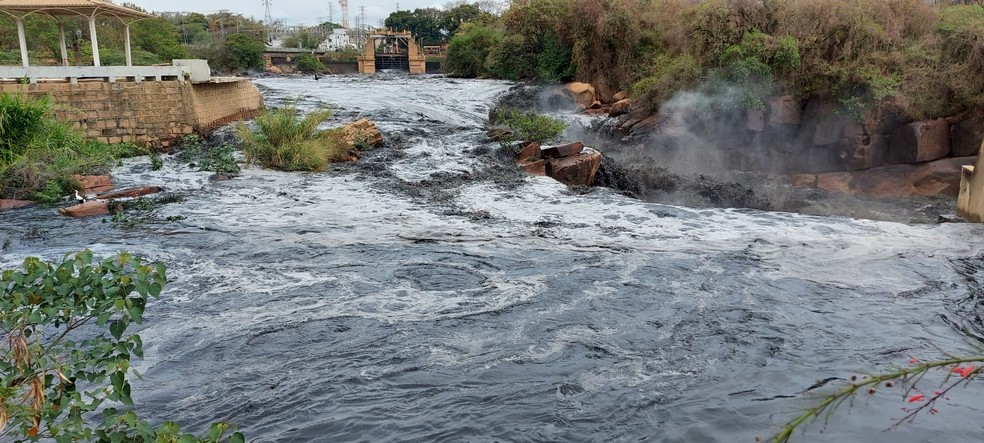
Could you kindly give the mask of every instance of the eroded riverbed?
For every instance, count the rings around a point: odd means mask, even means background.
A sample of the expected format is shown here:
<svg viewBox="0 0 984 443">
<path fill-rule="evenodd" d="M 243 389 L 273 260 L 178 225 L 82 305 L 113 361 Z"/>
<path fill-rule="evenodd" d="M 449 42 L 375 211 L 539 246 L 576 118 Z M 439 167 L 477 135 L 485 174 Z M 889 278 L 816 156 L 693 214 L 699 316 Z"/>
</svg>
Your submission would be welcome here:
<svg viewBox="0 0 984 443">
<path fill-rule="evenodd" d="M 148 159 L 132 159 L 113 172 L 120 185 L 157 183 L 186 198 L 154 210 L 159 222 L 124 228 L 100 219 L 66 219 L 43 207 L 0 213 L 0 236 L 13 239 L 0 261 L 6 267 L 29 255 L 55 256 L 87 246 L 103 256 L 124 249 L 167 263 L 171 284 L 148 309 L 142 336 L 147 350 L 133 398 L 152 420 L 173 419 L 195 429 L 215 420 L 233 420 L 254 441 L 578 441 L 749 442 L 771 435 L 803 401 L 793 398 L 820 379 L 886 369 L 909 360 L 967 348 L 968 335 L 980 334 L 979 309 L 984 227 L 970 224 L 917 225 L 735 209 L 691 209 L 637 201 L 602 188 L 581 196 L 546 178 L 489 171 L 483 125 L 491 103 L 511 86 L 507 83 L 404 76 L 343 77 L 258 79 L 269 104 L 299 96 L 301 108 L 329 105 L 339 110 L 333 124 L 362 115 L 378 122 L 389 144 L 358 161 L 320 174 L 283 173 L 247 167 L 237 179 L 217 182 L 166 155 L 164 169 L 151 172 Z M 802 441 L 881 442 L 977 441 L 982 432 L 980 390 L 976 383 L 953 394 L 939 415 L 921 417 L 898 432 L 882 433 L 901 414 L 901 393 L 887 390 L 836 416 L 824 434 L 812 429 Z"/>
</svg>

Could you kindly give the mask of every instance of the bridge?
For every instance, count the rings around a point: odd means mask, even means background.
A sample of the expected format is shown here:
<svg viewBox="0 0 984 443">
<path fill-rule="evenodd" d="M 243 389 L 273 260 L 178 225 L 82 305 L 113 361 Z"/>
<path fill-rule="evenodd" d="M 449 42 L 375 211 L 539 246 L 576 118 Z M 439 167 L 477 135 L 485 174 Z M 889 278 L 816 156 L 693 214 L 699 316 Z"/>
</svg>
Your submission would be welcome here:
<svg viewBox="0 0 984 443">
<path fill-rule="evenodd" d="M 407 71 L 412 74 L 424 74 L 426 70 L 426 60 L 419 46 L 409 31 L 396 31 L 376 29 L 370 32 L 363 46 L 358 61 L 359 73 L 374 73 L 380 70 L 392 70 Z"/>
</svg>

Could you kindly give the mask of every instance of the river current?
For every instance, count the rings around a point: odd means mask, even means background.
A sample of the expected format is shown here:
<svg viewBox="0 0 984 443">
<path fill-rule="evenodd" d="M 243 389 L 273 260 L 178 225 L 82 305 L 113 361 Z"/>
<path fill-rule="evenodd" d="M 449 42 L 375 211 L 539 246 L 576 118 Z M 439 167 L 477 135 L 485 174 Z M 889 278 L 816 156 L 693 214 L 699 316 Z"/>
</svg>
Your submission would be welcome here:
<svg viewBox="0 0 984 443">
<path fill-rule="evenodd" d="M 148 158 L 129 159 L 113 171 L 117 185 L 161 185 L 185 199 L 153 210 L 154 221 L 127 228 L 100 218 L 64 219 L 47 207 L 0 212 L 0 235 L 13 241 L 0 255 L 0 266 L 13 266 L 30 254 L 52 259 L 87 246 L 101 256 L 127 250 L 167 264 L 170 284 L 148 308 L 140 331 L 146 350 L 133 391 L 138 408 L 152 421 L 173 420 L 197 430 L 214 421 L 234 421 L 251 441 L 264 442 L 528 442 L 564 441 L 749 442 L 772 435 L 797 410 L 812 403 L 804 391 L 820 379 L 887 370 L 910 360 L 967 351 L 984 331 L 979 320 L 984 226 L 972 224 L 921 225 L 737 209 L 695 209 L 642 202 L 602 188 L 579 194 L 547 178 L 489 172 L 490 154 L 498 145 L 485 139 L 483 128 L 490 106 L 512 86 L 504 82 L 381 75 L 257 79 L 269 106 L 296 99 L 303 110 L 327 105 L 337 110 L 331 126 L 361 116 L 377 121 L 388 145 L 325 173 L 284 173 L 247 166 L 238 178 L 219 182 L 167 155 L 163 170 L 151 171 Z M 982 440 L 981 387 L 973 383 L 954 392 L 935 415 L 922 416 L 894 431 L 885 432 L 906 405 L 898 388 L 860 397 L 833 416 L 825 430 L 815 425 L 793 441 L 905 443 Z"/>
</svg>

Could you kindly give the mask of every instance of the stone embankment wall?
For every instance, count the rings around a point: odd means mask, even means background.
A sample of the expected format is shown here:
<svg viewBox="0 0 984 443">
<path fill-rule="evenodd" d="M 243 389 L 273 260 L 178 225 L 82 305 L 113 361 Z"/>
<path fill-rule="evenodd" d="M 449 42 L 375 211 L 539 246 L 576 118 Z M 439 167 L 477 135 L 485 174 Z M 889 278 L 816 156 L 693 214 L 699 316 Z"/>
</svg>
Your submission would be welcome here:
<svg viewBox="0 0 984 443">
<path fill-rule="evenodd" d="M 51 96 L 55 102 L 55 112 L 57 117 L 82 129 L 88 137 L 111 143 L 127 141 L 158 147 L 166 147 L 187 134 L 209 130 L 232 121 L 252 118 L 263 106 L 262 99 L 257 88 L 248 79 L 216 79 L 206 83 L 169 81 L 121 82 L 111 83 L 100 81 L 71 83 L 0 84 L 0 92 L 35 97 Z"/>
</svg>

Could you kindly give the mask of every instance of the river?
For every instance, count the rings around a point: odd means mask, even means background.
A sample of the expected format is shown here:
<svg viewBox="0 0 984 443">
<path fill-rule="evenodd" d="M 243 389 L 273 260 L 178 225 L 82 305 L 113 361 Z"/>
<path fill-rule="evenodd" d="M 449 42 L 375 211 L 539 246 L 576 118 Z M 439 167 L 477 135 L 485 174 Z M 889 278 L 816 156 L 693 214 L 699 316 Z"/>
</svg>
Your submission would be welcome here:
<svg viewBox="0 0 984 443">
<path fill-rule="evenodd" d="M 144 379 L 134 381 L 134 400 L 151 421 L 174 420 L 193 430 L 219 420 L 234 421 L 252 442 L 411 442 L 432 441 L 513 442 L 552 441 L 750 442 L 770 436 L 806 402 L 800 393 L 820 379 L 885 370 L 910 360 L 970 349 L 971 337 L 984 331 L 979 321 L 984 227 L 973 224 L 912 224 L 739 209 L 696 209 L 643 202 L 600 188 L 583 195 L 548 179 L 491 170 L 483 128 L 490 105 L 512 86 L 505 82 L 381 75 L 257 79 L 269 106 L 297 97 L 303 110 L 327 105 L 337 109 L 332 125 L 361 116 L 377 121 L 389 145 L 325 173 L 282 173 L 248 166 L 235 180 L 216 181 L 166 155 L 164 169 L 152 172 L 147 158 L 129 159 L 113 171 L 119 185 L 162 185 L 186 198 L 153 210 L 154 221 L 127 228 L 100 218 L 64 219 L 48 207 L 0 212 L 0 236 L 13 239 L 0 261 L 6 268 L 33 254 L 52 259 L 85 246 L 104 256 L 125 249 L 167 263 L 170 282 L 164 293 L 148 307 L 141 331 L 147 357 L 137 365 Z M 898 390 L 887 389 L 841 410 L 822 434 L 816 425 L 794 441 L 895 443 L 981 440 L 980 386 L 957 389 L 936 415 L 924 416 L 896 431 L 884 432 L 905 405 Z"/>
</svg>

